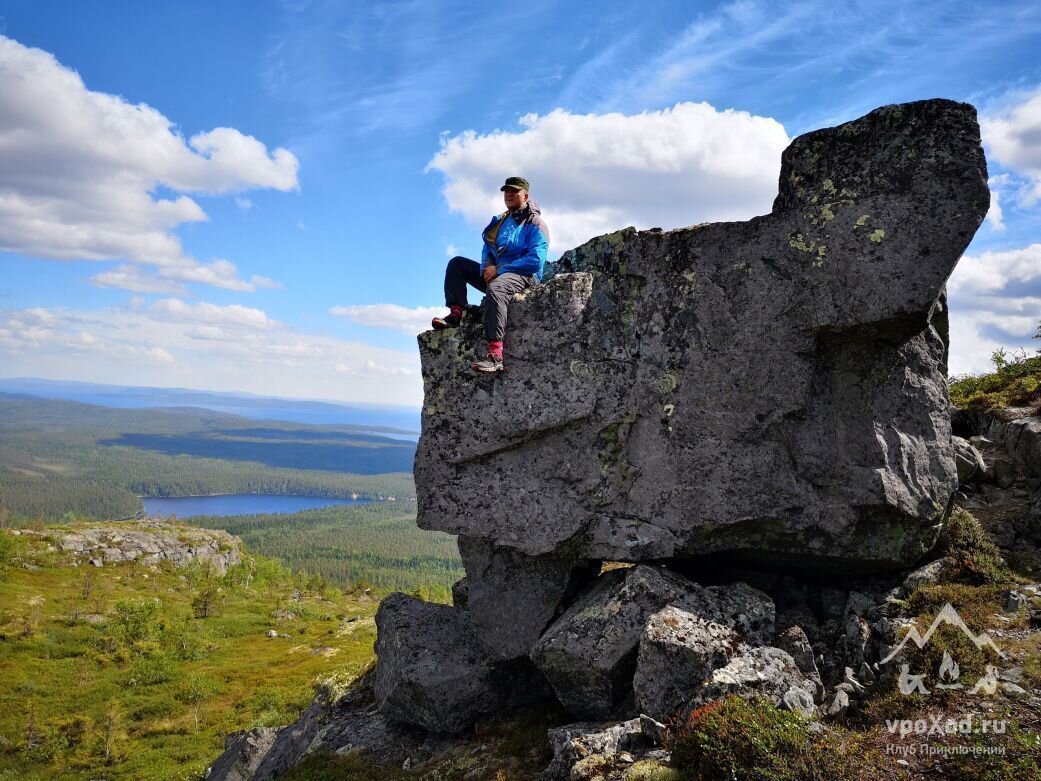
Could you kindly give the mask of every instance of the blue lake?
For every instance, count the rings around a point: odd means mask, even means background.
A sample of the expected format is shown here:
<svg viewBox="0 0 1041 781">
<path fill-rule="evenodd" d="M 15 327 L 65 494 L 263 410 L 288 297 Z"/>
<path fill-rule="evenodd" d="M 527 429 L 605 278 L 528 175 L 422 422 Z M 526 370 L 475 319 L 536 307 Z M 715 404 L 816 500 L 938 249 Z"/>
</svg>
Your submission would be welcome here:
<svg viewBox="0 0 1041 781">
<path fill-rule="evenodd" d="M 176 515 L 179 519 L 200 515 L 223 516 L 271 513 L 292 513 L 304 510 L 334 505 L 354 505 L 367 504 L 373 500 L 305 496 L 239 494 L 229 495 L 187 497 L 142 498 L 146 516 L 163 516 Z"/>
</svg>

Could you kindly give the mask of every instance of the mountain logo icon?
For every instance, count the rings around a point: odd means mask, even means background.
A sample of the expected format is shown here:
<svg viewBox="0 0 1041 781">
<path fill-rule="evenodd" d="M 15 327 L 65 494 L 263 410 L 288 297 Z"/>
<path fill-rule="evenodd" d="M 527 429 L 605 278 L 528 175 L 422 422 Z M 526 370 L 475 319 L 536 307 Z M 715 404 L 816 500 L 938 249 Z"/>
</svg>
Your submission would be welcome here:
<svg viewBox="0 0 1041 781">
<path fill-rule="evenodd" d="M 1000 650 L 988 634 L 984 632 L 977 634 L 972 631 L 951 604 L 947 602 L 924 634 L 920 634 L 915 626 L 910 626 L 899 644 L 879 664 L 887 664 L 902 653 L 908 642 L 912 642 L 920 649 L 926 646 L 940 626 L 945 624 L 953 626 L 961 630 L 978 649 L 990 648 L 1000 659 L 1006 659 L 1006 654 Z"/>
</svg>

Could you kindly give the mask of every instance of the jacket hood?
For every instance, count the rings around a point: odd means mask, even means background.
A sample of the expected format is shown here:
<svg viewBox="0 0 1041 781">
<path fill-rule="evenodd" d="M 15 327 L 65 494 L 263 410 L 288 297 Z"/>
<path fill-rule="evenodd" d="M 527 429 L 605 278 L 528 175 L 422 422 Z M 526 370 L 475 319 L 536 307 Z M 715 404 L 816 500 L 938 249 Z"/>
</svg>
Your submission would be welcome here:
<svg viewBox="0 0 1041 781">
<path fill-rule="evenodd" d="M 530 211 L 532 216 L 537 216 L 541 215 L 541 208 L 538 202 L 529 199 L 522 209 L 518 210 L 517 214 L 524 215 L 526 211 Z"/>
</svg>

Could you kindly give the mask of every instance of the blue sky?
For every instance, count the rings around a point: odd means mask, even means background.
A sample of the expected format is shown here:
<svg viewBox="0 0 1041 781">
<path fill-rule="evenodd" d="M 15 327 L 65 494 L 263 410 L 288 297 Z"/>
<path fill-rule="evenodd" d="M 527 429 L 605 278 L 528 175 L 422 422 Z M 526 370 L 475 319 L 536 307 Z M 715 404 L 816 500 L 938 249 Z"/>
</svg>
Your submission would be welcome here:
<svg viewBox="0 0 1041 781">
<path fill-rule="evenodd" d="M 676 2 L 572 4 L 541 0 L 493 6 L 456 2 L 58 2 L 54 0 L 0 0 L 0 374 L 259 393 L 418 406 L 422 393 L 414 336 L 440 305 L 444 263 L 451 254 L 478 255 L 480 228 L 500 205 L 498 187 L 506 174 L 527 174 L 553 233 L 552 256 L 592 236 L 627 225 L 674 227 L 713 220 L 742 219 L 770 210 L 783 147 L 798 133 L 856 118 L 880 105 L 936 96 L 968 101 L 979 108 L 996 204 L 951 281 L 953 373 L 984 370 L 995 348 L 1034 350 L 1041 300 L 1041 6 L 1034 2 L 981 3 Z"/>
</svg>

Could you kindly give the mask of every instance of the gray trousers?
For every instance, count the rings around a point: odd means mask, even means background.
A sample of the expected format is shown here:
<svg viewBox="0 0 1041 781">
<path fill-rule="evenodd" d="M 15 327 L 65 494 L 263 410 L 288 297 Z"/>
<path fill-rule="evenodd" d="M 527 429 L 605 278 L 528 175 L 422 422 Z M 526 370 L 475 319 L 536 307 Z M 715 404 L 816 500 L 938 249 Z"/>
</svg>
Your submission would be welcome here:
<svg viewBox="0 0 1041 781">
<path fill-rule="evenodd" d="M 496 277 L 489 285 L 485 283 L 481 274 L 480 263 L 457 255 L 450 260 L 446 269 L 444 289 L 446 306 L 467 306 L 467 293 L 466 286 L 469 285 L 486 294 L 484 323 L 486 338 L 490 341 L 503 341 L 506 329 L 508 304 L 513 295 L 539 283 L 535 276 L 524 276 L 509 272 Z"/>
</svg>

